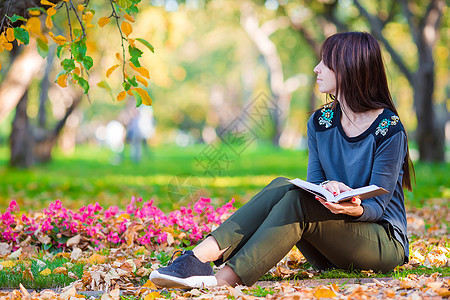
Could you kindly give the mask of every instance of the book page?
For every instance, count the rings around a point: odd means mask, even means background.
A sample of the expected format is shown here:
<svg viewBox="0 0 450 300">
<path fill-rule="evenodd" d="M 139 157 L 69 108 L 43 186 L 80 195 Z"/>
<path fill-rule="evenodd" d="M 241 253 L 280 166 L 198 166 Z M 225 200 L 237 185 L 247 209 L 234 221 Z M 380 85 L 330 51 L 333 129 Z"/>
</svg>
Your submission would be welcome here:
<svg viewBox="0 0 450 300">
<path fill-rule="evenodd" d="M 369 186 L 363 187 L 344 192 L 335 197 L 334 201 L 332 202 L 339 202 L 347 200 L 352 198 L 353 197 L 357 196 L 362 200 L 374 197 L 388 193 L 386 190 L 375 185 L 371 185 Z"/>
<path fill-rule="evenodd" d="M 297 178 L 292 180 L 287 180 L 290 182 L 322 198 L 325 200 L 329 201 L 333 201 L 334 197 L 329 191 L 322 187 L 318 185 Z"/>
</svg>

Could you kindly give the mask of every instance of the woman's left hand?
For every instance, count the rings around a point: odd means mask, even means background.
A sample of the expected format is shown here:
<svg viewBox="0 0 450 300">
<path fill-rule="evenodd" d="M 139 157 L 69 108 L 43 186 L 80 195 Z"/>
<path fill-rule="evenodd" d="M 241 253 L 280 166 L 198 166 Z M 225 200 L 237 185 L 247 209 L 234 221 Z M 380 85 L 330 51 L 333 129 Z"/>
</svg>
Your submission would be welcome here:
<svg viewBox="0 0 450 300">
<path fill-rule="evenodd" d="M 362 215 L 364 210 L 362 206 L 361 205 L 361 201 L 358 197 L 354 197 L 349 201 L 342 202 L 340 203 L 336 203 L 328 202 L 319 197 L 316 196 L 316 200 L 320 201 L 325 207 L 329 209 L 332 213 L 337 214 L 346 214 L 354 217 L 358 217 Z"/>
</svg>

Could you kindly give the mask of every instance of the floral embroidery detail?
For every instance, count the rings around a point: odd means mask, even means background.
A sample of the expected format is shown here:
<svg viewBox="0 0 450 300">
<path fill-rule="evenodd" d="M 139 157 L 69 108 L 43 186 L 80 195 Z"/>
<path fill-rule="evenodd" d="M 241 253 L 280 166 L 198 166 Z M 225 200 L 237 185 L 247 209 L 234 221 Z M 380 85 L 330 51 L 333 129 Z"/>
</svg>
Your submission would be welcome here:
<svg viewBox="0 0 450 300">
<path fill-rule="evenodd" d="M 381 121 L 378 126 L 376 130 L 375 135 L 378 135 L 380 132 L 384 137 L 388 131 L 389 126 L 394 125 L 396 125 L 399 121 L 399 117 L 397 116 L 392 116 L 390 120 L 386 118 Z"/>
<path fill-rule="evenodd" d="M 334 111 L 331 108 L 331 104 L 324 106 L 321 111 L 322 114 L 321 115 L 318 119 L 319 119 L 319 125 L 325 125 L 325 128 L 329 128 L 332 124 L 332 120 L 334 115 Z"/>
</svg>

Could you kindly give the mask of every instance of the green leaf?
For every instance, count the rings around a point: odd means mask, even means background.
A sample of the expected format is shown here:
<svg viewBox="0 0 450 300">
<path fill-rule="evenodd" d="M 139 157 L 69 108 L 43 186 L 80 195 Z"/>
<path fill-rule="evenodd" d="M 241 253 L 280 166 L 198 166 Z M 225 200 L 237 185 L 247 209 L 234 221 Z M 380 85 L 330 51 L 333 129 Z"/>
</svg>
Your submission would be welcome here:
<svg viewBox="0 0 450 300">
<path fill-rule="evenodd" d="M 57 242 L 60 244 L 64 244 L 68 241 L 69 237 L 67 236 L 62 236 L 62 237 L 57 239 Z"/>
<path fill-rule="evenodd" d="M 81 77 L 78 77 L 78 83 L 84 90 L 84 94 L 87 94 L 89 90 L 90 87 L 88 81 Z"/>
<path fill-rule="evenodd" d="M 37 40 L 37 49 L 40 56 L 44 58 L 48 55 L 49 49 L 48 45 L 41 39 L 39 37 Z"/>
<path fill-rule="evenodd" d="M 140 38 L 137 38 L 135 39 L 144 45 L 153 53 L 154 53 L 154 48 L 149 42 L 144 39 Z"/>
<path fill-rule="evenodd" d="M 27 11 L 40 11 L 45 14 L 46 12 L 46 10 L 42 7 L 30 7 L 32 8 L 28 8 Z"/>
<path fill-rule="evenodd" d="M 88 56 L 85 56 L 83 59 L 82 63 L 85 69 L 86 68 L 88 71 L 93 65 L 93 61 L 92 57 Z"/>
<path fill-rule="evenodd" d="M 128 51 L 129 49 L 129 54 L 133 57 L 141 57 L 143 53 L 141 50 L 135 47 L 133 47 L 130 45 L 129 44 Z"/>
<path fill-rule="evenodd" d="M 23 21 L 27 21 L 27 19 L 21 16 L 14 14 L 14 15 L 10 17 L 11 16 L 4 15 L 13 23 L 17 22 L 19 20 Z"/>
<path fill-rule="evenodd" d="M 62 44 L 64 45 L 59 45 L 56 50 L 56 54 L 58 58 L 62 58 L 61 57 L 62 52 L 65 47 L 66 44 Z"/>
<path fill-rule="evenodd" d="M 138 59 L 142 56 L 143 52 L 139 49 L 130 45 L 129 46 L 128 48 L 129 52 L 130 56 L 131 56 L 130 60 L 136 67 L 140 67 L 141 66 Z"/>
<path fill-rule="evenodd" d="M 136 107 L 140 107 L 138 106 L 142 105 L 142 99 L 138 92 L 137 92 L 133 90 L 132 92 L 135 97 L 136 101 Z"/>
<path fill-rule="evenodd" d="M 137 6 L 133 5 L 130 6 L 130 7 L 125 10 L 128 14 L 135 14 L 139 13 L 139 10 Z"/>
<path fill-rule="evenodd" d="M 29 43 L 29 35 L 28 31 L 23 28 L 16 27 L 15 29 L 14 27 L 14 34 L 15 38 L 23 43 L 23 44 L 28 45 Z"/>
<path fill-rule="evenodd" d="M 131 57 L 130 60 L 135 66 L 139 68 L 140 67 L 141 67 L 140 63 L 138 59 L 138 57 Z"/>
<path fill-rule="evenodd" d="M 123 82 L 122 85 L 125 90 L 126 91 L 127 91 L 131 88 L 131 84 L 127 82 Z"/>
<path fill-rule="evenodd" d="M 129 83 L 134 87 L 138 87 L 138 82 L 137 84 L 136 78 L 134 75 L 133 78 L 130 79 L 129 77 L 127 80 L 128 84 Z"/>
<path fill-rule="evenodd" d="M 112 95 L 112 90 L 108 83 L 104 80 L 100 81 L 97 85 L 98 86 L 101 88 L 105 89 L 110 95 L 113 100 L 115 100 L 113 94 Z"/>
<path fill-rule="evenodd" d="M 72 42 L 71 49 L 72 55 L 74 56 L 76 60 L 82 62 L 84 57 L 86 54 L 87 49 L 85 40 L 84 39 L 73 43 Z"/>
<path fill-rule="evenodd" d="M 43 250 L 49 250 L 52 246 L 52 244 L 50 243 L 48 244 L 46 244 L 42 245 Z"/>
<path fill-rule="evenodd" d="M 69 72 L 73 70 L 74 68 L 75 70 L 75 63 L 73 59 L 64 59 L 61 63 L 61 65 L 65 71 Z"/>
<path fill-rule="evenodd" d="M 116 3 L 124 9 L 127 9 L 128 8 L 133 4 L 131 0 L 117 0 Z"/>
<path fill-rule="evenodd" d="M 77 28 L 75 28 L 74 27 L 73 32 L 74 37 L 80 37 L 82 34 L 82 30 Z"/>
</svg>

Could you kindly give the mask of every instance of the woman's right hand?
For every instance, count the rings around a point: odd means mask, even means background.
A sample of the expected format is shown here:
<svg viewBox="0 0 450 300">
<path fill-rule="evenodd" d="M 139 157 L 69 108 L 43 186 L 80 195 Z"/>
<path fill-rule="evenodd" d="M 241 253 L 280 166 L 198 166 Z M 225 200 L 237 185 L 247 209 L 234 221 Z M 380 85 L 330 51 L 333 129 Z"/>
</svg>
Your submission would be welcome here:
<svg viewBox="0 0 450 300">
<path fill-rule="evenodd" d="M 343 192 L 351 190 L 353 190 L 345 184 L 344 183 L 332 180 L 333 181 L 329 181 L 321 186 L 325 187 L 324 188 L 330 192 L 335 196 L 336 196 Z"/>
</svg>

